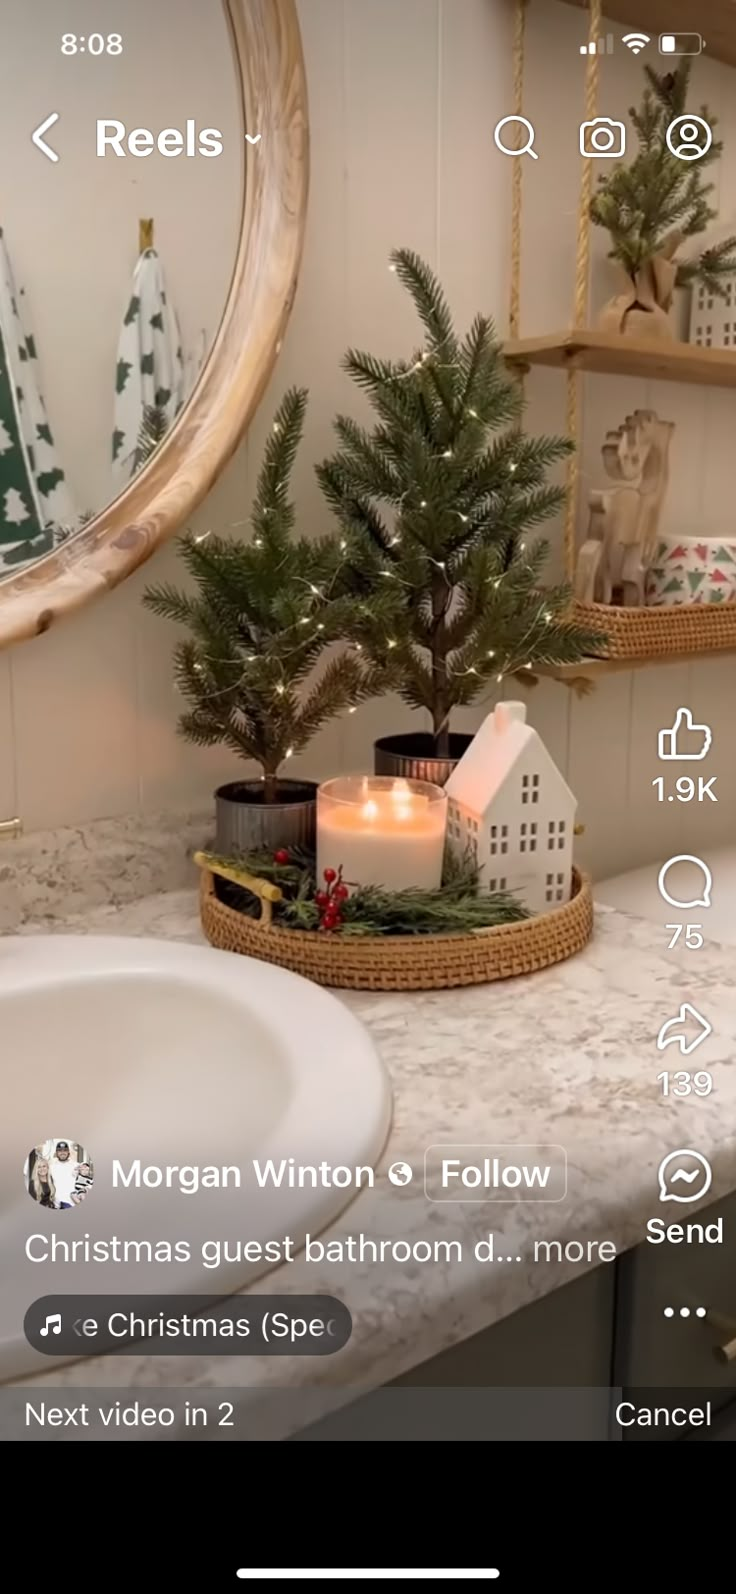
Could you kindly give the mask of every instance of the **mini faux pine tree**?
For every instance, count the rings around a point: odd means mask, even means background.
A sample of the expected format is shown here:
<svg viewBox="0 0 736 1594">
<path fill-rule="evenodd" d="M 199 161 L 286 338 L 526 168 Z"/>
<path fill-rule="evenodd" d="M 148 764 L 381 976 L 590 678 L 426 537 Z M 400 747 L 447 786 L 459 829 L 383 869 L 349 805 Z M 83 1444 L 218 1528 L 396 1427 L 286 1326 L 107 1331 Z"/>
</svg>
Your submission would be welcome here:
<svg viewBox="0 0 736 1594">
<path fill-rule="evenodd" d="M 153 611 L 188 627 L 191 634 L 176 644 L 175 673 L 178 686 L 191 705 L 178 721 L 182 736 L 200 745 L 223 744 L 262 767 L 265 802 L 277 801 L 279 772 L 286 759 L 302 751 L 323 723 L 380 691 L 384 674 L 378 665 L 345 647 L 324 658 L 329 647 L 354 631 L 356 602 L 348 591 L 345 543 L 330 535 L 314 540 L 294 536 L 295 512 L 289 496 L 290 475 L 302 432 L 307 394 L 296 390 L 287 394 L 276 416 L 265 453 L 252 512 L 252 540 L 246 542 L 210 535 L 180 538 L 181 555 L 197 586 L 189 593 L 164 584 L 148 589 L 144 601 Z"/>
<path fill-rule="evenodd" d="M 136 474 L 148 461 L 156 451 L 166 436 L 171 424 L 165 410 L 162 406 L 146 405 L 144 409 L 137 439 L 131 462 L 131 476 Z"/>
<path fill-rule="evenodd" d="M 403 249 L 392 254 L 392 268 L 412 296 L 426 340 L 409 361 L 394 362 L 351 350 L 344 367 L 369 398 L 377 420 L 370 431 L 343 415 L 335 422 L 341 449 L 317 470 L 324 492 L 338 516 L 348 547 L 356 591 L 362 599 L 356 636 L 377 669 L 394 660 L 399 691 L 409 705 L 430 711 L 436 756 L 447 756 L 450 717 L 454 707 L 471 704 L 487 685 L 532 664 L 575 661 L 600 647 L 601 639 L 573 624 L 568 616 L 569 592 L 567 586 L 539 587 L 549 544 L 531 538 L 534 528 L 562 507 L 564 490 L 546 482 L 547 470 L 570 451 L 563 438 L 529 438 L 518 428 L 524 403 L 519 385 L 508 375 L 491 321 L 479 315 L 462 341 L 457 335 L 439 282 L 417 255 Z M 374 600 L 384 587 L 389 606 Z"/>
<path fill-rule="evenodd" d="M 610 231 L 611 243 L 609 257 L 618 261 L 632 280 L 656 258 L 674 262 L 672 276 L 678 286 L 699 278 L 711 293 L 723 293 L 723 277 L 736 269 L 736 237 L 731 236 L 686 261 L 675 262 L 675 252 L 686 240 L 704 233 L 717 214 L 710 201 L 714 186 L 702 174 L 722 153 L 723 143 L 713 135 L 709 148 L 696 159 L 677 157 L 668 147 L 666 135 L 671 123 L 685 114 L 692 62 L 685 58 L 674 72 L 660 74 L 647 64 L 644 68 L 647 83 L 640 108 L 628 111 L 640 145 L 634 159 L 603 172 L 589 208 L 592 221 Z M 714 135 L 717 120 L 704 104 L 697 113 Z M 675 147 L 687 146 L 682 126 L 672 134 Z M 702 148 L 707 135 L 701 127 L 696 147 Z"/>
</svg>

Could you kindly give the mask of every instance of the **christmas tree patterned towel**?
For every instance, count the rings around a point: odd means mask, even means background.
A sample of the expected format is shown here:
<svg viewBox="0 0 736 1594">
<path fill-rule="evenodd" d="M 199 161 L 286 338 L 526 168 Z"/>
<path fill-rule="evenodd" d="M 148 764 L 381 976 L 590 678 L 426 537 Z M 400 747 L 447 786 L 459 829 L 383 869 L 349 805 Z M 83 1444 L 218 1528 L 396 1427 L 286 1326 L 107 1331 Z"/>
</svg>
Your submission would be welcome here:
<svg viewBox="0 0 736 1594">
<path fill-rule="evenodd" d="M 51 550 L 55 541 L 54 528 L 75 522 L 75 514 L 55 448 L 46 410 L 38 385 L 38 364 L 34 337 L 25 333 L 20 312 L 20 297 L 16 289 L 3 234 L 0 227 L 0 573 L 26 563 Z"/>
<path fill-rule="evenodd" d="M 161 262 L 156 250 L 151 247 L 141 252 L 134 272 L 132 288 L 120 335 L 116 365 L 114 427 L 112 445 L 113 474 L 120 488 L 139 468 L 138 442 L 146 412 L 154 408 L 159 411 L 167 431 L 185 400 L 185 368 L 177 317 L 168 299 Z"/>
<path fill-rule="evenodd" d="M 736 600 L 736 540 L 729 538 L 670 537 L 661 539 L 656 550 L 654 563 L 647 573 L 646 586 L 647 603 L 651 606 L 678 606 L 684 604 L 722 604 Z"/>
</svg>

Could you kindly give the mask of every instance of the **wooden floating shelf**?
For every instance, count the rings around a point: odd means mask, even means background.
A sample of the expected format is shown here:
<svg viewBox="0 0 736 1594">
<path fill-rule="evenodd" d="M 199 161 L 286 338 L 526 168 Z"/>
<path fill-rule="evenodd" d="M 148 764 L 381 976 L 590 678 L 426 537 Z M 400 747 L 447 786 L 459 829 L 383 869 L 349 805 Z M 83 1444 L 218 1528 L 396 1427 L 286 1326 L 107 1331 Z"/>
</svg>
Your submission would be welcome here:
<svg viewBox="0 0 736 1594">
<path fill-rule="evenodd" d="M 557 665 L 537 665 L 527 674 L 530 686 L 539 678 L 556 680 L 581 691 L 589 690 L 604 675 L 638 670 L 656 665 L 690 664 L 701 660 L 734 658 L 736 649 L 714 649 L 709 653 L 666 655 L 660 657 L 599 659 L 595 658 L 583 659 L 577 662 Z M 516 678 L 523 679 L 521 674 Z"/>
<path fill-rule="evenodd" d="M 608 674 L 639 669 L 653 663 L 685 662 L 685 658 L 675 659 L 607 659 L 587 658 L 574 663 L 537 665 L 529 672 L 529 679 L 540 678 L 551 679 L 571 685 L 575 685 L 580 681 L 595 683 L 601 677 Z M 688 663 L 691 656 L 687 656 Z"/>
<path fill-rule="evenodd" d="M 532 338 L 510 340 L 504 346 L 504 355 L 510 366 L 524 370 L 537 365 L 566 370 L 572 369 L 611 375 L 637 376 L 645 379 L 736 388 L 736 351 L 700 347 L 676 341 L 635 339 L 594 330 L 580 329 Z"/>
<path fill-rule="evenodd" d="M 605 18 L 644 29 L 654 37 L 654 47 L 656 51 L 656 36 L 663 32 L 692 31 L 694 21 L 705 40 L 705 57 L 736 65 L 736 35 L 732 0 L 700 0 L 696 10 L 687 0 L 605 0 L 604 8 Z M 566 0 L 570 5 L 587 7 L 588 0 Z M 581 42 L 583 42 L 582 28 L 587 26 L 587 17 L 581 27 Z"/>
</svg>

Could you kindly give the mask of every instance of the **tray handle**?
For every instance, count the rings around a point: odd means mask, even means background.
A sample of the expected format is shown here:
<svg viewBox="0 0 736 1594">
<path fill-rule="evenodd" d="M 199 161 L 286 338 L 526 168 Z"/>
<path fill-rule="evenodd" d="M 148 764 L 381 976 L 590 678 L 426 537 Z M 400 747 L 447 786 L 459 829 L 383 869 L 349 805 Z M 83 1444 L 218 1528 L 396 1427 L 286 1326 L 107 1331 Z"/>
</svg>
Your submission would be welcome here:
<svg viewBox="0 0 736 1594">
<path fill-rule="evenodd" d="M 261 910 L 258 925 L 266 929 L 272 924 L 273 904 L 282 900 L 283 893 L 277 885 L 254 876 L 237 867 L 223 864 L 215 855 L 202 851 L 196 851 L 192 860 L 198 867 L 248 890 L 260 900 Z"/>
</svg>

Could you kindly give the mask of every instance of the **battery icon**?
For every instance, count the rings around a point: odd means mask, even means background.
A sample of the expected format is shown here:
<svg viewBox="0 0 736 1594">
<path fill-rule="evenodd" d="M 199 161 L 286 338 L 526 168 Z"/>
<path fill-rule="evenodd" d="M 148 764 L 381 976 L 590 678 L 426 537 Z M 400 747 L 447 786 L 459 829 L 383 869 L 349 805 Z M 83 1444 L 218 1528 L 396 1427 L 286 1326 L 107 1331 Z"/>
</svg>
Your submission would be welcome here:
<svg viewBox="0 0 736 1594">
<path fill-rule="evenodd" d="M 662 55 L 675 56 L 695 56 L 701 54 L 705 46 L 705 41 L 699 33 L 687 32 L 679 32 L 675 33 L 664 33 L 659 36 L 659 51 Z"/>
</svg>

